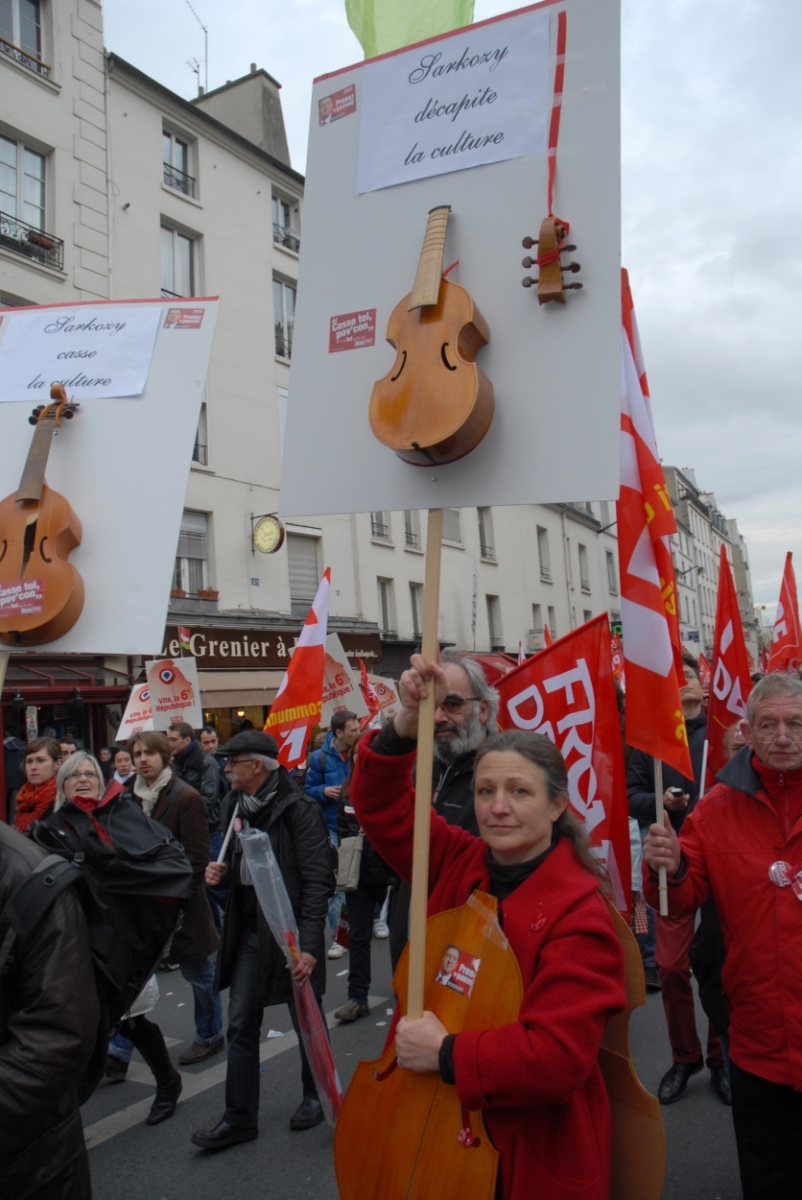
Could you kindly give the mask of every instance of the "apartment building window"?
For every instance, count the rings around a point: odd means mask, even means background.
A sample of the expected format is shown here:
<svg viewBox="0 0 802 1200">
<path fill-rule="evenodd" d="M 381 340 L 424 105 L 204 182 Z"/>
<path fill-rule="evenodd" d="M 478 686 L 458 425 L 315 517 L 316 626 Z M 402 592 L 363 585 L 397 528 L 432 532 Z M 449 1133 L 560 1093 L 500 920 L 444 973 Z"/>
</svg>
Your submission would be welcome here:
<svg viewBox="0 0 802 1200">
<path fill-rule="evenodd" d="M 42 50 L 41 9 L 39 0 L 0 0 L 0 50 L 24 65 L 44 75 L 49 75 L 49 69 L 40 61 Z"/>
<path fill-rule="evenodd" d="M 201 410 L 198 423 L 195 442 L 193 449 L 192 461 L 201 465 L 207 466 L 209 461 L 208 454 L 208 428 L 207 405 L 205 401 L 201 404 Z"/>
<path fill-rule="evenodd" d="M 161 292 L 163 297 L 176 298 L 195 295 L 195 239 L 163 224 L 161 230 Z"/>
<path fill-rule="evenodd" d="M 288 533 L 286 541 L 287 546 L 291 607 L 292 616 L 305 618 L 315 596 L 319 582 L 318 553 L 318 539 L 310 536 Z"/>
<path fill-rule="evenodd" d="M 443 541 L 459 545 L 462 545 L 461 522 L 461 517 L 460 510 L 455 508 L 447 508 L 443 510 L 443 528 L 442 537 Z"/>
<path fill-rule="evenodd" d="M 606 527 L 611 524 L 610 511 L 610 503 L 607 501 L 600 501 L 600 508 L 602 525 Z"/>
<path fill-rule="evenodd" d="M 372 538 L 390 542 L 390 531 L 389 514 L 382 511 L 371 511 L 371 534 Z"/>
<path fill-rule="evenodd" d="M 608 589 L 611 595 L 618 595 L 618 586 L 617 573 L 614 553 L 608 549 L 605 553 L 606 557 L 606 564 L 608 583 Z"/>
<path fill-rule="evenodd" d="M 379 610 L 379 625 L 382 636 L 387 637 L 396 637 L 396 631 L 394 593 L 393 580 L 379 577 L 377 581 Z"/>
<path fill-rule="evenodd" d="M 22 143 L 0 135 L 0 246 L 61 271 L 63 264 L 63 241 L 45 230 L 46 206 L 46 156 Z M 0 0 L 0 10 L 5 0 Z"/>
<path fill-rule="evenodd" d="M 540 576 L 541 580 L 547 581 L 551 581 L 551 571 L 549 545 L 548 533 L 547 529 L 541 527 L 537 527 L 537 536 Z"/>
<path fill-rule="evenodd" d="M 291 359 L 296 295 L 296 287 L 274 277 L 273 283 L 274 318 L 275 338 L 275 354 L 286 359 Z"/>
<path fill-rule="evenodd" d="M 183 512 L 175 564 L 173 588 L 192 596 L 197 595 L 199 591 L 208 587 L 207 514 L 188 510 Z"/>
<path fill-rule="evenodd" d="M 498 651 L 503 651 L 504 647 L 503 635 L 501 623 L 501 617 L 500 598 L 496 595 L 487 594 L 486 600 L 489 635 L 491 649 Z"/>
<path fill-rule="evenodd" d="M 592 619 L 593 615 L 592 610 L 585 609 L 583 612 L 583 623 L 587 623 Z"/>
<path fill-rule="evenodd" d="M 580 575 L 580 582 L 582 591 L 586 592 L 590 592 L 590 585 L 587 547 L 578 543 L 578 555 Z"/>
<path fill-rule="evenodd" d="M 495 560 L 495 553 L 492 516 L 492 511 L 490 507 L 477 508 L 479 530 L 480 546 L 480 554 L 483 559 Z"/>
<path fill-rule="evenodd" d="M 558 635 L 556 617 L 556 611 L 554 607 L 548 606 L 548 622 L 549 632 L 553 640 L 559 636 Z"/>
<path fill-rule="evenodd" d="M 272 200 L 273 226 L 273 241 L 278 244 L 297 253 L 300 248 L 300 234 L 297 228 L 297 210 L 292 201 L 277 195 L 273 195 Z"/>
<path fill-rule="evenodd" d="M 412 549 L 421 549 L 420 521 L 419 512 L 416 510 L 404 510 L 405 547 Z"/>
<path fill-rule="evenodd" d="M 422 628 L 423 598 L 423 585 L 419 583 L 410 583 L 410 598 L 412 615 L 413 635 L 416 640 L 421 636 Z"/>
<path fill-rule="evenodd" d="M 190 163 L 190 143 L 185 139 L 169 131 L 163 130 L 163 180 L 166 185 L 176 189 L 188 196 L 195 198 L 195 178 L 189 173 Z"/>
</svg>

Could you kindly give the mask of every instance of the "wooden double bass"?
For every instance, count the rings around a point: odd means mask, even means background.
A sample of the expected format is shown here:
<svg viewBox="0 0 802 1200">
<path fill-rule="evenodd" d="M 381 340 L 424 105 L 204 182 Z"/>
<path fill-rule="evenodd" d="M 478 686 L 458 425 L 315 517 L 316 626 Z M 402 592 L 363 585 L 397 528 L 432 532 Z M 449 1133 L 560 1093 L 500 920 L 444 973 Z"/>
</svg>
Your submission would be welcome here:
<svg viewBox="0 0 802 1200">
<path fill-rule="evenodd" d="M 388 374 L 374 385 L 369 404 L 369 424 L 376 438 L 407 462 L 423 467 L 457 461 L 476 447 L 488 432 L 494 413 L 494 392 L 491 382 L 474 361 L 477 351 L 490 340 L 489 328 L 467 289 L 442 277 L 443 252 L 450 207 L 442 206 L 430 210 L 413 291 L 397 304 L 389 319 L 386 338 L 396 348 L 396 359 Z"/>
<path fill-rule="evenodd" d="M 54 384 L 51 389 L 51 405 L 37 407 L 29 419 L 35 429 L 19 488 L 0 502 L 0 641 L 10 646 L 39 645 L 54 641 L 68 632 L 77 622 L 84 604 L 84 583 L 75 566 L 68 561 L 70 553 L 81 542 L 81 523 L 65 497 L 47 486 L 44 476 L 54 431 L 74 415 L 79 405 L 69 402 L 63 385 Z"/>
</svg>

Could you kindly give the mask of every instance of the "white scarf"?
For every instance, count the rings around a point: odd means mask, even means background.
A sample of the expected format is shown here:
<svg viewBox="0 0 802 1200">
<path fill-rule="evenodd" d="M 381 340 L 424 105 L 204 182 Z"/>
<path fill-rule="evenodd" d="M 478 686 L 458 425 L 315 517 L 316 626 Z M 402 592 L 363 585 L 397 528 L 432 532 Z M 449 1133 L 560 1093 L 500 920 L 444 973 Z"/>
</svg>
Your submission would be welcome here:
<svg viewBox="0 0 802 1200">
<path fill-rule="evenodd" d="M 172 778 L 172 768 L 168 766 L 163 769 L 150 788 L 141 775 L 137 775 L 134 784 L 134 794 L 141 800 L 143 810 L 147 816 L 151 815 L 159 797 L 159 794 Z"/>
</svg>

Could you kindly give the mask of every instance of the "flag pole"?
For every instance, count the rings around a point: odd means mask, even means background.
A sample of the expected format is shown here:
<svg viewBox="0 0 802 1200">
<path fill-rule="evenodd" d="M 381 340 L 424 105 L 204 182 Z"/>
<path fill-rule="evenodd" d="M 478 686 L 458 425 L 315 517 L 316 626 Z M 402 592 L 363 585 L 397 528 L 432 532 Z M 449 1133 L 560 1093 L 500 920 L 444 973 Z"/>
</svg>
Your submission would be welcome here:
<svg viewBox="0 0 802 1200">
<path fill-rule="evenodd" d="M 428 696 L 420 702 L 416 770 L 416 782 L 409 948 L 409 972 L 407 1014 L 410 1019 L 421 1019 L 424 995 L 430 827 L 432 789 L 435 698 L 435 685 L 431 680 L 427 687 Z M 431 509 L 428 514 L 421 653 L 426 662 L 437 662 L 439 648 L 438 631 L 442 529 L 442 509 Z"/>
<path fill-rule="evenodd" d="M 662 761 L 656 755 L 653 759 L 654 767 L 656 812 L 656 823 L 662 828 L 664 824 L 663 783 Z M 667 888 L 667 871 L 665 865 L 658 868 L 659 910 L 661 916 L 668 917 Z"/>
<path fill-rule="evenodd" d="M 699 789 L 699 793 L 700 799 L 706 790 L 706 774 L 709 745 L 709 741 L 706 736 L 704 743 L 700 778 Z"/>
</svg>

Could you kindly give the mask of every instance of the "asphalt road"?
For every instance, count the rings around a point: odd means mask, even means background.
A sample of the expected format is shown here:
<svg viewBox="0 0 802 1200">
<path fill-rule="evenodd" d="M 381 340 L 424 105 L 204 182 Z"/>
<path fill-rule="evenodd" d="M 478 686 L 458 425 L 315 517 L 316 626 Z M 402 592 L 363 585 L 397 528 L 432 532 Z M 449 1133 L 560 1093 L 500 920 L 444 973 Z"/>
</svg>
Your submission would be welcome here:
<svg viewBox="0 0 802 1200">
<path fill-rule="evenodd" d="M 184 1094 L 172 1119 L 152 1129 L 143 1124 L 155 1089 L 147 1067 L 135 1057 L 125 1084 L 102 1086 L 83 1108 L 95 1200 L 220 1200 L 220 1196 L 258 1196 L 263 1200 L 338 1200 L 331 1150 L 332 1132 L 326 1124 L 306 1132 L 290 1132 L 288 1120 L 301 1099 L 299 1057 L 286 1008 L 266 1009 L 263 1027 L 260 1135 L 257 1140 L 213 1155 L 196 1149 L 189 1140 L 195 1130 L 215 1124 L 224 1111 L 225 1053 L 194 1068 L 183 1068 Z M 706 1070 L 691 1080 L 686 1095 L 677 1103 L 663 1109 L 668 1151 L 668 1173 L 662 1200 L 741 1200 L 730 1111 L 715 1096 Z M 392 994 L 388 943 L 373 941 L 373 1005 L 370 1017 L 332 1029 L 332 1043 L 342 1084 L 345 1088 L 359 1059 L 378 1057 L 385 1037 Z M 651 995 L 645 1008 L 635 1011 L 630 1027 L 632 1051 L 642 1083 L 653 1093 L 670 1062 L 661 997 Z M 192 992 L 178 971 L 159 973 L 160 999 L 151 1018 L 159 1022 L 175 1058 L 193 1039 Z M 325 1011 L 330 1014 L 346 997 L 347 957 L 329 962 Z M 281 1032 L 283 1037 L 266 1037 L 270 1030 Z M 700 1010 L 698 1029 L 705 1028 Z"/>
</svg>

